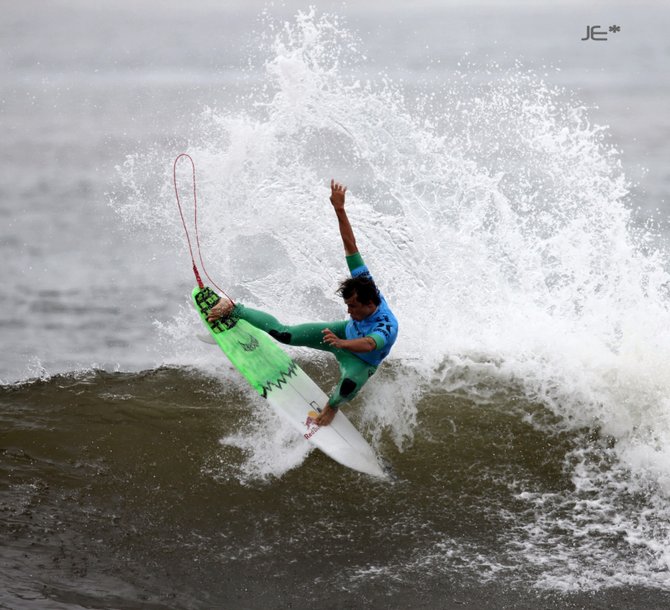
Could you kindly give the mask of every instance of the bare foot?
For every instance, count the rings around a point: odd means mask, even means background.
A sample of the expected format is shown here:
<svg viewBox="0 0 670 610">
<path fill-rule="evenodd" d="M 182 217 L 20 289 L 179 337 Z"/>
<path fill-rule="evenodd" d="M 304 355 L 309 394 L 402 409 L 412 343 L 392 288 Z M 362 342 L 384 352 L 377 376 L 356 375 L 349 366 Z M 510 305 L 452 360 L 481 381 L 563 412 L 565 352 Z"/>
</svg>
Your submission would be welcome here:
<svg viewBox="0 0 670 610">
<path fill-rule="evenodd" d="M 227 317 L 232 311 L 234 307 L 233 302 L 229 299 L 224 296 L 210 309 L 207 320 L 211 322 L 218 320 L 218 319 Z"/>
<path fill-rule="evenodd" d="M 332 408 L 331 406 L 327 404 L 315 420 L 315 423 L 320 426 L 326 426 L 330 424 L 334 418 L 338 410 Z"/>
</svg>

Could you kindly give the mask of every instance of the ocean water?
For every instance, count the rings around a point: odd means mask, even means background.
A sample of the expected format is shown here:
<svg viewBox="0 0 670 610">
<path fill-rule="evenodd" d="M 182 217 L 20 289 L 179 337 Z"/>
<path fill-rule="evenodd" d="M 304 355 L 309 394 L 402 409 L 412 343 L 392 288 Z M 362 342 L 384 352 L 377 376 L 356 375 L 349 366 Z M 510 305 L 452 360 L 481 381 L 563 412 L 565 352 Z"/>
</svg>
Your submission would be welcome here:
<svg viewBox="0 0 670 610">
<path fill-rule="evenodd" d="M 653 4 L 561 3 L 544 9 L 524 1 L 501 7 L 484 3 L 320 3 L 100 3 L 31 1 L 6 8 L 2 20 L 0 215 L 0 326 L 4 348 L 0 354 L 0 608 L 538 608 L 666 608 L 670 602 L 670 285 L 668 243 L 670 48 L 663 37 L 670 10 Z M 394 475 L 385 483 L 342 469 L 288 430 L 213 348 L 196 340 L 200 327 L 188 301 L 194 278 L 173 191 L 173 161 L 183 151 L 195 160 L 201 247 L 208 273 L 237 300 L 270 310 L 286 322 L 343 318 L 346 312 L 333 291 L 347 269 L 328 197 L 331 177 L 348 184 L 347 206 L 362 252 L 399 319 L 402 333 L 390 357 L 347 411 Z M 300 348 L 291 353 L 326 391 L 338 377 L 333 361 Z M 190 164 L 178 163 L 175 181 L 190 222 L 193 190 Z M 582 41 L 588 24 L 607 31 L 607 41 Z"/>
</svg>

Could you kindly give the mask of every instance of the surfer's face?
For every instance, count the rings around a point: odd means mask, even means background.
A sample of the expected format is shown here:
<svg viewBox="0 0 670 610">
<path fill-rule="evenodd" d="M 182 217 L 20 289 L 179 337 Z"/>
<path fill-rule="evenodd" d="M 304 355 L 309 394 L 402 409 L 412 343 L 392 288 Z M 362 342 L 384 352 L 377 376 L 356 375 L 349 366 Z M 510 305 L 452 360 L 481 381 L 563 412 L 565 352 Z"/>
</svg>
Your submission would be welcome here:
<svg viewBox="0 0 670 610">
<path fill-rule="evenodd" d="M 376 310 L 377 306 L 372 303 L 372 302 L 365 304 L 359 302 L 357 294 L 355 292 L 351 297 L 344 300 L 344 301 L 347 306 L 349 314 L 353 320 L 360 321 L 366 318 Z"/>
</svg>

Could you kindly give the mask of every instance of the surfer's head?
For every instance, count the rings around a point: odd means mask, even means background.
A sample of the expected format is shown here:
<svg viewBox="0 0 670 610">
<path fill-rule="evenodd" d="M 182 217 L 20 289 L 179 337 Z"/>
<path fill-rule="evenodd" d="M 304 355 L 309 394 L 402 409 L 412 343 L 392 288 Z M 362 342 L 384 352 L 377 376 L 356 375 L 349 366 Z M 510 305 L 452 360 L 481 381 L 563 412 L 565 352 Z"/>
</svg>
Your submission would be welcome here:
<svg viewBox="0 0 670 610">
<path fill-rule="evenodd" d="M 348 278 L 341 283 L 337 292 L 344 300 L 351 318 L 357 321 L 363 320 L 374 312 L 381 302 L 377 288 L 373 280 L 369 277 L 357 276 L 359 277 Z"/>
</svg>

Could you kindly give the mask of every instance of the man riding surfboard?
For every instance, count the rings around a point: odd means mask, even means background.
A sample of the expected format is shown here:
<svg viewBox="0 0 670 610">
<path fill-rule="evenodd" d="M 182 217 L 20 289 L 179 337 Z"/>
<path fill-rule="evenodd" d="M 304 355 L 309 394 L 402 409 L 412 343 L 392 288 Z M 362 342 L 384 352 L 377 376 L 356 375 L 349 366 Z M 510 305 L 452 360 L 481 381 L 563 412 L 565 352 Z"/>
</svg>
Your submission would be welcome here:
<svg viewBox="0 0 670 610">
<path fill-rule="evenodd" d="M 336 213 L 347 262 L 351 277 L 342 282 L 337 292 L 344 300 L 351 319 L 329 323 L 308 323 L 291 326 L 286 326 L 267 313 L 236 304 L 224 297 L 211 309 L 208 317 L 210 321 L 229 316 L 244 320 L 267 333 L 281 343 L 296 346 L 306 346 L 330 352 L 336 357 L 340 368 L 340 378 L 337 386 L 315 422 L 322 426 L 328 425 L 334 418 L 340 405 L 354 398 L 390 351 L 397 337 L 398 329 L 397 320 L 376 285 L 358 250 L 353 231 L 345 210 L 346 187 L 331 180 L 331 203 Z"/>
</svg>

